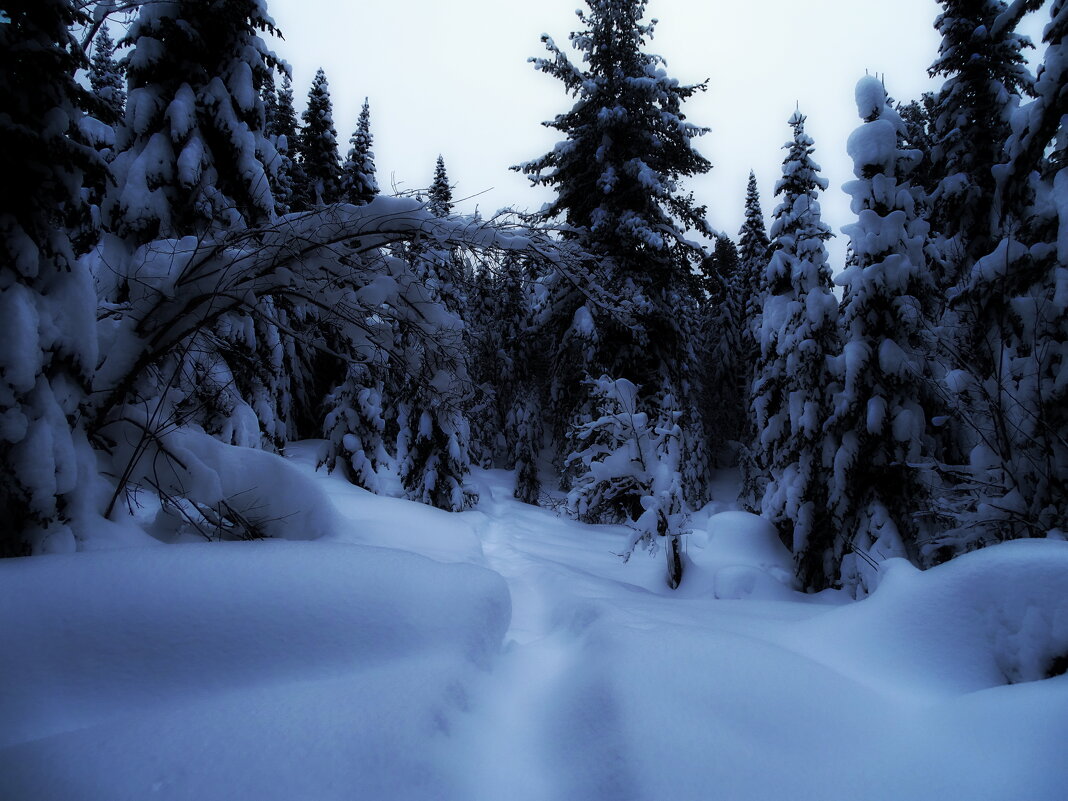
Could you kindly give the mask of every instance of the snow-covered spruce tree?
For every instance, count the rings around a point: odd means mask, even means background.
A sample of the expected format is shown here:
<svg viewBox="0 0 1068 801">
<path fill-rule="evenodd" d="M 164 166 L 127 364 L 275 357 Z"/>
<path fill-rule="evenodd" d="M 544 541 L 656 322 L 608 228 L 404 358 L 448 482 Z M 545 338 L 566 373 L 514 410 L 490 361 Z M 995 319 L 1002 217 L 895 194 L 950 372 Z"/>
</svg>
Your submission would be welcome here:
<svg viewBox="0 0 1068 801">
<path fill-rule="evenodd" d="M 308 210 L 311 206 L 308 190 L 308 182 L 302 166 L 296 158 L 296 150 L 299 140 L 297 115 L 294 107 L 291 79 L 288 72 L 283 72 L 281 85 L 278 89 L 273 114 L 268 117 L 266 131 L 278 154 L 279 160 L 273 178 L 272 189 L 275 197 L 276 211 L 279 215 Z"/>
<path fill-rule="evenodd" d="M 415 337 L 403 326 L 399 342 L 402 351 L 401 376 L 391 375 L 387 391 L 394 404 L 397 431 L 396 450 L 397 470 L 408 498 L 450 511 L 461 511 L 477 501 L 477 495 L 464 485 L 470 470 L 470 430 L 466 412 L 471 393 L 464 355 L 463 323 L 427 288 L 421 298 L 413 285 L 407 294 L 408 302 L 414 302 L 434 330 L 433 347 L 429 347 L 425 337 Z M 416 269 L 416 279 L 424 288 L 423 278 Z"/>
<path fill-rule="evenodd" d="M 641 543 L 654 550 L 662 538 L 667 541 L 668 576 L 670 586 L 675 589 L 681 580 L 683 569 L 678 539 L 688 523 L 688 514 L 682 492 L 682 467 L 683 433 L 678 423 L 681 412 L 668 412 L 667 418 L 652 420 L 642 410 L 638 388 L 626 379 L 602 378 L 592 381 L 598 416 L 573 431 L 576 450 L 568 458 L 581 464 L 583 469 L 568 495 L 568 508 L 578 519 L 590 522 L 626 522 L 635 532 L 626 555 Z M 646 408 L 670 409 L 674 404 L 671 398 L 658 404 L 648 404 Z"/>
<path fill-rule="evenodd" d="M 268 177 L 277 216 L 289 213 L 293 195 L 292 176 L 292 161 L 289 156 L 288 139 L 279 136 L 281 125 L 279 102 L 279 91 L 276 85 L 273 71 L 269 71 L 259 92 L 264 108 L 264 133 L 275 149 L 276 155 L 274 162 L 268 165 Z"/>
<path fill-rule="evenodd" d="M 275 160 L 275 151 L 263 132 L 264 108 L 258 92 L 270 72 L 280 65 L 259 35 L 260 31 L 275 32 L 262 0 L 205 0 L 196 3 L 167 0 L 145 4 L 124 40 L 132 49 L 124 60 L 129 86 L 125 125 L 120 131 L 113 169 L 115 184 L 103 207 L 111 229 L 136 246 L 154 239 L 241 229 L 269 221 L 275 212 L 266 166 Z"/>
<path fill-rule="evenodd" d="M 463 260 L 458 250 L 428 239 L 411 243 L 403 252 L 417 284 L 410 287 L 416 308 L 435 327 L 436 347 L 430 348 L 423 337 L 412 337 L 405 325 L 399 330 L 398 349 L 403 355 L 404 370 L 388 379 L 386 393 L 394 405 L 397 470 L 408 498 L 451 511 L 462 511 L 478 498 L 465 484 L 470 468 L 470 429 L 467 413 L 473 391 L 468 371 L 468 340 L 462 315 L 466 310 L 466 297 L 462 287 Z M 445 219 L 451 211 L 450 194 L 443 160 L 440 155 L 426 210 L 435 218 Z"/>
<path fill-rule="evenodd" d="M 758 346 L 756 339 L 756 331 L 759 326 L 758 316 L 762 307 L 763 299 L 761 295 L 762 282 L 770 255 L 770 242 L 762 209 L 755 172 L 751 171 L 748 180 L 744 210 L 744 219 L 738 235 L 738 246 L 740 266 L 740 288 L 745 294 L 745 304 L 747 324 L 751 332 L 751 348 L 754 354 Z"/>
<path fill-rule="evenodd" d="M 344 474 L 352 483 L 376 493 L 380 491 L 379 470 L 392 462 L 386 448 L 383 394 L 383 382 L 379 376 L 381 366 L 355 363 L 350 364 L 345 378 L 323 402 L 327 412 L 323 426 L 324 435 L 330 444 L 319 466 L 325 465 L 331 472 L 342 464 Z"/>
<path fill-rule="evenodd" d="M 814 142 L 804 131 L 806 117 L 797 111 L 789 120 L 794 132 L 775 192 L 782 200 L 774 212 L 771 230 L 772 255 L 762 282 L 766 289 L 761 315 L 760 350 L 751 397 L 757 437 L 752 447 L 755 462 L 769 480 L 761 504 L 762 515 L 776 525 L 783 541 L 793 551 L 802 586 L 818 584 L 808 575 L 814 555 L 820 567 L 824 551 L 832 547 L 833 524 L 828 513 L 831 455 L 823 428 L 830 415 L 831 359 L 837 351 L 838 302 L 832 292 L 832 279 L 824 243 L 833 235 L 821 218 L 818 195 L 828 187 L 812 157 Z"/>
<path fill-rule="evenodd" d="M 763 215 L 755 173 L 751 170 L 747 186 L 743 223 L 739 231 L 739 257 L 740 267 L 735 289 L 744 313 L 739 358 L 739 369 L 735 376 L 738 396 L 746 412 L 740 438 L 746 445 L 739 455 L 742 477 L 741 500 L 751 511 L 759 511 L 761 498 L 764 491 L 764 477 L 748 446 L 756 437 L 755 421 L 750 412 L 751 407 L 750 398 L 754 376 L 754 368 L 760 347 L 759 339 L 760 317 L 766 287 L 763 283 L 770 254 L 770 244 Z"/>
<path fill-rule="evenodd" d="M 108 116 L 102 121 L 109 125 L 114 125 L 124 118 L 126 99 L 125 78 L 121 67 L 114 57 L 115 44 L 110 34 L 109 27 L 105 24 L 100 30 L 94 40 L 94 49 L 88 75 L 91 89 L 103 104 Z"/>
<path fill-rule="evenodd" d="M 5 188 L 0 194 L 0 520 L 0 557 L 40 552 L 74 550 L 76 542 L 68 523 L 86 513 L 97 469 L 82 427 L 81 412 L 97 360 L 96 299 L 91 276 L 75 259 L 66 231 L 72 215 L 78 215 L 84 174 L 103 169 L 94 151 L 69 137 L 91 100 L 72 76 L 87 64 L 69 29 L 86 21 L 70 0 L 19 0 L 4 3 L 5 20 L 0 27 L 0 168 Z"/>
<path fill-rule="evenodd" d="M 928 502 L 915 464 L 928 455 L 927 417 L 928 389 L 922 345 L 925 326 L 922 298 L 934 290 L 923 259 L 928 224 L 916 216 L 918 190 L 912 188 L 907 177 L 921 154 L 899 147 L 905 128 L 899 115 L 889 107 L 884 87 L 876 77 L 866 76 L 857 84 L 856 101 L 863 124 L 850 135 L 848 146 L 857 179 L 844 185 L 858 220 L 842 229 L 850 238 L 851 262 L 837 280 L 844 288 L 841 319 L 840 391 L 835 394 L 833 416 L 829 425 L 836 444 L 829 500 L 836 524 L 833 546 L 803 554 L 800 571 L 813 591 L 840 583 L 858 594 L 873 589 L 880 561 L 901 555 L 919 563 L 919 530 L 916 518 Z"/>
<path fill-rule="evenodd" d="M 993 205 L 995 183 L 993 168 L 1005 159 L 1004 145 L 1009 133 L 1009 116 L 1021 97 L 1030 93 L 1032 80 L 1022 51 L 1031 46 L 1029 40 L 1014 30 L 1021 13 L 1038 4 L 1029 0 L 1018 0 L 1010 7 L 1000 0 L 942 0 L 943 11 L 934 24 L 942 38 L 938 57 L 929 70 L 930 76 L 946 78 L 935 99 L 931 115 L 933 130 L 932 169 L 938 183 L 932 195 L 932 221 L 935 253 L 936 285 L 944 293 L 968 275 L 975 261 L 989 253 L 999 239 Z"/>
<path fill-rule="evenodd" d="M 453 208 L 452 195 L 452 189 L 449 182 L 443 156 L 439 154 L 435 166 L 434 176 L 428 191 L 428 208 L 435 216 L 444 217 L 450 214 Z"/>
<path fill-rule="evenodd" d="M 1002 238 L 995 250 L 977 261 L 957 300 L 975 311 L 987 327 L 974 341 L 980 359 L 959 361 L 946 382 L 956 395 L 966 432 L 971 435 L 970 464 L 959 474 L 961 495 L 950 499 L 949 512 L 954 525 L 936 540 L 937 559 L 1004 540 L 1068 530 L 1068 325 L 1068 253 L 1063 232 L 1068 215 L 1068 133 L 1065 122 L 1068 79 L 1068 4 L 1060 0 L 1051 5 L 1051 20 L 1043 36 L 1048 46 L 1035 83 L 1035 100 L 1015 111 L 1004 165 L 996 169 L 995 207 L 1000 214 Z"/>
<path fill-rule="evenodd" d="M 358 120 L 357 127 L 350 140 L 351 147 L 346 160 L 342 167 L 341 184 L 341 196 L 347 202 L 359 205 L 369 202 L 379 193 L 373 150 L 373 136 L 370 130 L 370 120 L 369 101 L 365 98 Z"/>
<path fill-rule="evenodd" d="M 443 303 L 448 311 L 462 320 L 468 313 L 468 284 L 471 271 L 460 250 L 437 247 L 428 243 L 416 243 L 410 250 L 409 257 L 426 282 L 434 299 Z M 452 191 L 448 178 L 443 157 L 439 155 L 436 162 L 433 180 L 427 192 L 427 210 L 437 218 L 446 218 L 453 212 Z"/>
<path fill-rule="evenodd" d="M 126 125 L 121 132 L 113 169 L 117 183 L 104 202 L 105 219 L 115 234 L 89 256 L 102 294 L 115 320 L 129 313 L 134 284 L 173 271 L 162 254 L 174 252 L 176 239 L 192 238 L 178 250 L 193 252 L 196 239 L 210 244 L 275 221 L 272 174 L 281 161 L 264 127 L 266 116 L 261 93 L 280 64 L 259 34 L 275 31 L 261 0 L 209 0 L 197 3 L 161 2 L 144 5 L 126 40 L 133 46 L 126 60 L 130 88 Z M 123 425 L 132 406 L 155 409 L 146 425 L 161 427 L 194 423 L 226 442 L 256 447 L 280 448 L 292 432 L 293 397 L 286 355 L 292 348 L 292 335 L 279 329 L 277 298 L 258 295 L 256 308 L 216 290 L 212 298 L 219 311 L 210 316 L 213 325 L 194 329 L 188 342 L 167 354 L 165 364 L 155 365 L 157 383 L 141 382 L 124 409 L 113 409 L 113 425 Z M 220 288 L 229 279 L 220 272 Z"/>
<path fill-rule="evenodd" d="M 314 205 L 334 203 L 341 199 L 341 175 L 337 136 L 333 121 L 331 100 L 328 81 L 322 68 L 317 71 L 308 95 L 307 107 L 301 115 L 303 126 L 299 134 L 298 150 L 310 201 Z"/>
<path fill-rule="evenodd" d="M 643 23 L 645 0 L 588 0 L 589 11 L 578 13 L 584 30 L 570 34 L 571 43 L 582 54 L 582 66 L 576 66 L 548 36 L 542 38 L 551 57 L 534 60 L 536 68 L 560 80 L 577 99 L 573 107 L 547 124 L 567 137 L 548 154 L 519 167 L 535 183 L 557 190 L 544 215 L 564 221 L 574 239 L 601 263 L 608 295 L 625 300 L 631 312 L 629 321 L 608 313 L 569 287 L 547 305 L 556 319 L 546 327 L 559 336 L 552 344 L 553 385 L 557 392 L 553 429 L 573 428 L 572 442 L 588 419 L 592 386 L 577 392 L 582 375 L 606 375 L 643 387 L 644 412 L 648 421 L 674 420 L 685 433 L 698 428 L 695 421 L 673 417 L 680 411 L 689 418 L 696 408 L 691 331 L 696 328 L 697 309 L 692 269 L 703 258 L 703 252 L 684 237 L 686 228 L 712 235 L 703 212 L 680 188 L 681 178 L 706 172 L 711 166 L 692 146 L 692 140 L 706 131 L 684 120 L 681 104 L 705 85 L 684 86 L 666 74 L 661 57 L 643 52 L 656 23 Z M 615 517 L 614 491 L 600 492 L 584 479 L 580 483 L 597 501 L 583 506 L 586 517 Z M 682 464 L 703 465 L 702 443 L 694 436 L 684 436 Z M 683 490 L 690 498 L 703 496 L 707 476 L 695 475 Z M 671 545 L 678 531 L 662 532 Z M 633 509 L 632 523 L 641 515 Z"/>
</svg>

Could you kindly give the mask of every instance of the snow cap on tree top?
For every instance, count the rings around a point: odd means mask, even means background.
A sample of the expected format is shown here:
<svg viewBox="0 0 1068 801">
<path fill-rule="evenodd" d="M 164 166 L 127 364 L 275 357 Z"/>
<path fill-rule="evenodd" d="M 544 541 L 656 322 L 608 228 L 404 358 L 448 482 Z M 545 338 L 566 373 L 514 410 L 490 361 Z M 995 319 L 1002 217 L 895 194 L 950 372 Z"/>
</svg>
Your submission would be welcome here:
<svg viewBox="0 0 1068 801">
<path fill-rule="evenodd" d="M 883 109 L 886 105 L 887 97 L 885 87 L 879 78 L 866 74 L 856 85 L 855 95 L 859 117 L 868 120 L 880 117 Z"/>
</svg>

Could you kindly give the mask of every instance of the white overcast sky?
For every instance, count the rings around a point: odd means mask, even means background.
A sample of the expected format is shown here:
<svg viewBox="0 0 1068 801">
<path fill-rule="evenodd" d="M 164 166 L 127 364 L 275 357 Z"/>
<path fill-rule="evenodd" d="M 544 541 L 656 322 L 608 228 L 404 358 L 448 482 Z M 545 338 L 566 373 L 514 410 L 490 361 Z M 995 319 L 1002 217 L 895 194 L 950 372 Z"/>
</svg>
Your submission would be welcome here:
<svg viewBox="0 0 1068 801">
<path fill-rule="evenodd" d="M 574 10 L 585 5 L 579 0 L 405 0 L 399 3 L 364 0 L 268 0 L 268 8 L 286 38 L 271 45 L 293 68 L 296 106 L 301 110 L 316 68 L 326 69 L 343 157 L 364 96 L 370 99 L 378 176 L 384 191 L 426 187 L 438 154 L 443 154 L 457 198 L 478 196 L 457 205 L 462 213 L 478 209 L 487 217 L 503 205 L 536 210 L 551 196 L 507 168 L 545 153 L 561 136 L 539 125 L 572 104 L 559 82 L 535 70 L 526 59 L 543 54 L 542 32 L 569 50 L 568 34 L 578 26 Z M 689 84 L 708 79 L 708 90 L 686 104 L 689 120 L 712 129 L 696 146 L 715 166 L 710 174 L 689 182 L 699 202 L 707 204 L 711 226 L 734 236 L 740 226 L 748 170 L 755 169 L 767 219 L 776 205 L 773 193 L 790 130 L 785 123 L 797 104 L 808 117 L 808 129 L 830 186 L 822 201 L 825 219 L 836 231 L 849 221 L 848 201 L 840 186 L 853 176 L 845 148 L 849 132 L 859 124 L 853 99 L 854 84 L 867 71 L 883 75 L 891 96 L 908 100 L 935 86 L 926 73 L 940 42 L 932 26 L 941 6 L 934 0 L 650 0 L 645 13 L 661 21 L 648 50 L 666 57 L 669 75 Z M 830 245 L 836 272 L 845 247 L 844 236 Z M 1047 13 L 1041 12 L 1025 30 L 1037 40 Z"/>
</svg>

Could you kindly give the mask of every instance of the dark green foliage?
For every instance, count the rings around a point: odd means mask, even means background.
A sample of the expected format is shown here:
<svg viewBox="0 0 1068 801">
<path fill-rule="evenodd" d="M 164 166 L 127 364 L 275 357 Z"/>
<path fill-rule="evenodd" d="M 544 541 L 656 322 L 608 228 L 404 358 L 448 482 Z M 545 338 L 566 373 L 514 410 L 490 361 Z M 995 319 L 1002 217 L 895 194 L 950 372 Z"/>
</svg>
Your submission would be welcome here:
<svg viewBox="0 0 1068 801">
<path fill-rule="evenodd" d="M 319 68 L 309 91 L 307 106 L 302 114 L 303 126 L 299 134 L 299 153 L 309 200 L 312 205 L 330 204 L 341 200 L 341 172 L 336 130 L 334 126 L 331 101 L 328 81 L 323 70 Z"/>
<path fill-rule="evenodd" d="M 452 190 L 450 186 L 443 157 L 439 154 L 435 167 L 435 171 L 433 180 L 428 191 L 428 208 L 435 216 L 444 217 L 452 212 Z"/>
<path fill-rule="evenodd" d="M 83 220 L 81 188 L 86 176 L 101 172 L 102 165 L 95 151 L 72 138 L 84 108 L 93 108 L 93 98 L 72 78 L 77 70 L 88 66 L 69 28 L 86 21 L 69 0 L 9 0 L 3 4 L 6 18 L 0 26 L 0 171 L 5 189 L 0 193 L 0 326 L 3 330 L 0 371 L 0 556 L 22 555 L 32 550 L 73 549 L 74 539 L 66 524 L 76 512 L 80 472 L 88 469 L 78 422 L 97 361 L 93 280 L 75 260 L 68 233 Z"/>
<path fill-rule="evenodd" d="M 342 198 L 348 202 L 358 205 L 370 202 L 379 192 L 373 150 L 373 137 L 370 130 L 370 118 L 369 103 L 365 98 L 358 121 L 356 130 L 350 140 L 351 148 L 342 170 L 341 184 Z"/>
<path fill-rule="evenodd" d="M 110 35 L 109 27 L 105 24 L 98 33 L 94 41 L 94 49 L 89 71 L 90 88 L 99 99 L 106 113 L 101 121 L 111 125 L 117 124 L 124 116 L 126 99 L 125 80 L 122 68 L 114 58 L 115 44 Z"/>
<path fill-rule="evenodd" d="M 260 37 L 260 32 L 276 33 L 261 0 L 204 0 L 194 3 L 146 3 L 123 42 L 133 48 L 123 62 L 130 82 L 126 125 L 120 129 L 113 169 L 116 182 L 103 207 L 110 229 L 139 244 L 158 238 L 237 230 L 272 220 L 275 211 L 266 168 L 276 159 L 274 149 L 264 136 L 264 107 L 259 92 L 279 63 Z"/>
<path fill-rule="evenodd" d="M 576 101 L 571 109 L 545 124 L 564 134 L 567 140 L 542 157 L 516 168 L 531 176 L 532 183 L 553 188 L 557 193 L 544 214 L 567 223 L 569 235 L 600 263 L 589 275 L 609 297 L 624 299 L 629 317 L 608 311 L 566 282 L 557 282 L 547 305 L 546 334 L 551 337 L 550 415 L 558 449 L 568 448 L 559 433 L 587 421 L 592 410 L 589 385 L 581 384 L 586 375 L 625 378 L 644 388 L 643 403 L 670 398 L 684 412 L 683 430 L 697 430 L 693 342 L 697 316 L 697 286 L 692 273 L 704 256 L 683 234 L 689 228 L 711 235 L 703 210 L 679 187 L 682 178 L 707 172 L 712 165 L 692 147 L 692 140 L 707 131 L 686 121 L 681 105 L 706 86 L 681 84 L 665 76 L 661 57 L 643 52 L 656 23 L 642 23 L 645 1 L 589 0 L 589 11 L 578 14 L 584 30 L 571 34 L 571 43 L 583 56 L 579 67 L 548 37 L 542 37 L 551 57 L 534 60 L 536 68 L 560 80 Z M 703 465 L 702 442 L 689 436 L 687 465 Z M 687 488 L 687 494 L 701 495 L 703 487 Z"/>
</svg>

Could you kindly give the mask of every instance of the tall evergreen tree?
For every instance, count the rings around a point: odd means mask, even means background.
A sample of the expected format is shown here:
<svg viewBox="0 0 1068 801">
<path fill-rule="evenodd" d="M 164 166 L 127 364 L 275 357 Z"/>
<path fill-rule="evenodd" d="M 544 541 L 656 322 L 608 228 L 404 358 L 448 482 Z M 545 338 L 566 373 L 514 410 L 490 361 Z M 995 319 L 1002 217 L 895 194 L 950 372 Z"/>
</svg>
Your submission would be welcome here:
<svg viewBox="0 0 1068 801">
<path fill-rule="evenodd" d="M 760 316 L 767 287 L 763 284 L 770 255 L 770 243 L 761 206 L 755 173 L 751 170 L 747 186 L 743 223 L 739 232 L 739 256 L 740 268 L 735 290 L 740 296 L 739 302 L 744 314 L 741 339 L 739 345 L 739 369 L 735 377 L 737 395 L 746 411 L 741 438 L 747 445 L 739 455 L 743 477 L 741 499 L 748 509 L 758 511 L 764 490 L 764 475 L 755 461 L 756 456 L 749 447 L 757 435 L 756 422 L 749 411 L 751 407 L 750 401 L 753 391 L 754 369 L 760 348 L 759 338 Z"/>
<path fill-rule="evenodd" d="M 370 202 L 379 192 L 373 150 L 373 137 L 370 130 L 370 114 L 368 100 L 365 98 L 358 121 L 356 130 L 350 140 L 351 148 L 342 169 L 341 188 L 343 200 L 358 205 Z"/>
<path fill-rule="evenodd" d="M 651 425 L 678 423 L 677 414 L 694 414 L 693 343 L 688 333 L 696 327 L 696 305 L 692 271 L 704 255 L 682 235 L 690 227 L 711 236 L 703 210 L 679 189 L 681 178 L 706 172 L 711 166 L 692 146 L 692 140 L 706 131 L 684 120 L 681 105 L 705 85 L 684 86 L 666 75 L 661 58 L 643 51 L 656 23 L 643 23 L 645 0 L 588 0 L 589 11 L 578 14 L 585 29 L 571 34 L 571 43 L 582 54 L 583 66 L 576 66 L 549 37 L 542 37 L 551 57 L 533 60 L 538 69 L 560 80 L 577 99 L 572 109 L 546 124 L 566 135 L 566 141 L 542 157 L 519 167 L 536 184 L 555 188 L 556 196 L 546 209 L 546 217 L 564 219 L 581 245 L 601 261 L 609 295 L 628 299 L 632 319 L 624 321 L 568 289 L 552 307 L 555 321 L 554 383 L 570 387 L 563 399 L 569 408 L 557 409 L 559 431 L 565 418 L 577 436 L 588 419 L 595 385 L 577 393 L 581 377 L 605 375 L 639 386 Z M 585 506 L 585 515 L 618 519 L 620 508 L 629 508 L 632 523 L 641 515 L 640 499 L 634 492 L 651 491 L 625 490 L 633 502 L 591 489 L 605 503 Z M 689 437 L 692 452 L 681 457 L 688 465 L 701 460 L 700 443 Z M 675 503 L 659 498 L 648 502 L 658 507 Z M 700 495 L 704 487 L 686 487 L 686 494 Z M 680 428 L 689 431 L 695 421 L 683 419 Z M 667 541 L 677 546 L 673 531 Z"/>
<path fill-rule="evenodd" d="M 931 77 L 946 77 L 932 107 L 933 137 L 932 168 L 939 182 L 932 196 L 933 208 L 932 222 L 937 235 L 937 284 L 944 292 L 968 276 L 974 262 L 992 250 L 998 238 L 993 203 L 995 183 L 994 167 L 1005 160 L 1004 146 L 1009 133 L 1009 115 L 1019 98 L 1030 93 L 1032 83 L 1023 52 L 1031 44 L 1027 38 L 1014 32 L 1018 13 L 1034 3 L 1015 3 L 1012 12 L 1002 0 L 942 0 L 943 11 L 934 24 L 942 38 L 938 57 L 929 70 Z"/>
<path fill-rule="evenodd" d="M 702 412 L 712 456 L 719 464 L 733 464 L 738 454 L 738 447 L 747 429 L 748 409 L 748 392 L 744 392 L 739 376 L 751 369 L 743 360 L 744 344 L 747 340 L 744 302 L 748 291 L 741 286 L 742 276 L 737 246 L 727 235 L 718 235 L 712 255 L 703 262 L 702 269 L 704 274 L 703 333 L 699 350 L 703 366 Z"/>
<path fill-rule="evenodd" d="M 95 294 L 90 274 L 75 259 L 66 230 L 82 204 L 79 192 L 85 173 L 102 169 L 95 152 L 69 137 L 92 98 L 73 79 L 76 70 L 87 66 L 81 49 L 71 35 L 70 27 L 87 22 L 70 0 L 14 0 L 4 4 L 5 21 L 0 26 L 0 169 L 5 187 L 0 196 L 0 520 L 0 557 L 76 547 L 69 523 L 87 508 L 97 467 L 78 423 L 97 360 Z"/>
<path fill-rule="evenodd" d="M 276 209 L 278 214 L 307 211 L 311 206 L 308 190 L 308 182 L 302 166 L 297 159 L 297 146 L 299 142 L 298 119 L 294 106 L 291 79 L 288 72 L 283 72 L 281 85 L 278 89 L 272 114 L 267 119 L 266 132 L 274 144 L 279 155 L 278 167 L 274 175 L 274 185 Z"/>
<path fill-rule="evenodd" d="M 301 115 L 303 126 L 299 135 L 299 153 L 310 202 L 314 205 L 334 203 L 341 199 L 340 182 L 341 178 L 340 161 L 328 81 L 321 67 L 317 72 L 309 92 L 306 110 Z"/>
<path fill-rule="evenodd" d="M 742 286 L 745 292 L 745 309 L 747 324 L 750 331 L 747 344 L 750 354 L 754 354 L 758 346 L 756 339 L 756 331 L 759 325 L 758 317 L 763 304 L 762 284 L 770 255 L 770 242 L 761 205 L 755 173 L 751 171 L 749 176 L 746 193 L 743 223 L 739 231 L 738 246 Z"/>
<path fill-rule="evenodd" d="M 267 76 L 260 90 L 261 99 L 264 107 L 264 132 L 268 140 L 274 146 L 276 154 L 274 161 L 268 165 L 268 177 L 275 204 L 275 212 L 280 215 L 289 213 L 293 197 L 292 174 L 292 161 L 289 156 L 288 147 L 288 139 L 279 135 L 281 127 L 279 100 L 279 91 L 276 85 L 273 70 Z M 291 105 L 288 113 L 293 114 Z"/>
<path fill-rule="evenodd" d="M 102 102 L 106 111 L 106 118 L 102 121 L 110 125 L 116 125 L 124 116 L 126 100 L 125 80 L 122 69 L 114 57 L 115 44 L 110 34 L 109 27 L 105 24 L 98 33 L 94 41 L 94 50 L 89 70 L 90 88 Z"/>
<path fill-rule="evenodd" d="M 258 34 L 275 30 L 261 0 L 206 0 L 195 3 L 164 2 L 145 4 L 124 41 L 133 47 L 125 62 L 130 89 L 125 127 L 121 129 L 113 170 L 116 182 L 103 207 L 113 230 L 138 245 L 156 238 L 204 234 L 264 223 L 275 215 L 266 165 L 275 162 L 275 151 L 263 132 L 264 108 L 258 92 L 278 62 Z"/>
<path fill-rule="evenodd" d="M 785 544 L 792 549 L 803 586 L 812 586 L 811 561 L 822 567 L 823 552 L 832 545 L 833 524 L 827 513 L 830 478 L 830 450 L 823 429 L 830 415 L 831 358 L 837 351 L 838 303 L 832 292 L 832 280 L 824 243 L 832 236 L 829 226 L 822 222 L 817 195 L 828 187 L 812 157 L 814 142 L 804 131 L 805 116 L 797 112 L 788 120 L 794 131 L 775 192 L 782 199 L 775 211 L 771 231 L 772 254 L 762 283 L 767 289 L 761 313 L 760 346 L 752 402 L 757 435 L 753 448 L 756 463 L 769 480 L 761 505 L 762 515 L 776 525 Z"/>
<path fill-rule="evenodd" d="M 958 498 L 951 497 L 950 516 L 955 525 L 938 539 L 937 559 L 1008 539 L 1068 530 L 1068 321 L 1068 254 L 1064 234 L 1068 211 L 1068 194 L 1064 190 L 1068 160 L 1068 132 L 1065 121 L 1068 83 L 1068 4 L 1061 0 L 1050 5 L 1051 20 L 1044 33 L 1047 49 L 1035 83 L 1036 99 L 1015 112 L 1004 164 L 998 170 L 994 201 L 1003 235 L 996 249 L 976 263 L 959 296 L 960 304 L 973 311 L 984 326 L 973 339 L 975 358 L 958 360 L 947 382 L 956 395 L 971 447 Z"/>
<path fill-rule="evenodd" d="M 852 261 L 838 280 L 844 287 L 842 314 L 841 386 L 835 397 L 830 427 L 836 441 L 830 501 L 836 524 L 834 546 L 806 558 L 803 572 L 813 590 L 839 581 L 860 593 L 874 587 L 876 565 L 887 557 L 904 556 L 918 562 L 918 529 L 914 514 L 925 506 L 925 490 L 913 466 L 929 454 L 923 333 L 926 327 L 922 298 L 934 291 L 925 263 L 924 248 L 928 225 L 916 215 L 919 192 L 909 184 L 909 175 L 921 154 L 899 147 L 905 133 L 901 117 L 889 107 L 881 81 L 868 75 L 858 83 L 856 95 L 859 114 L 864 122 L 848 139 L 856 179 L 845 186 L 858 221 L 842 229 L 850 238 Z"/>
<path fill-rule="evenodd" d="M 452 196 L 452 189 L 450 185 L 443 157 L 439 154 L 436 162 L 434 176 L 428 192 L 428 208 L 435 216 L 442 217 L 449 215 L 453 209 Z"/>
</svg>

